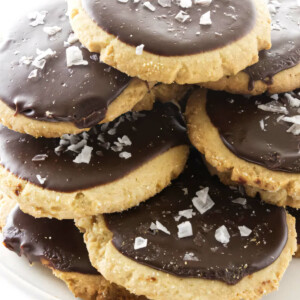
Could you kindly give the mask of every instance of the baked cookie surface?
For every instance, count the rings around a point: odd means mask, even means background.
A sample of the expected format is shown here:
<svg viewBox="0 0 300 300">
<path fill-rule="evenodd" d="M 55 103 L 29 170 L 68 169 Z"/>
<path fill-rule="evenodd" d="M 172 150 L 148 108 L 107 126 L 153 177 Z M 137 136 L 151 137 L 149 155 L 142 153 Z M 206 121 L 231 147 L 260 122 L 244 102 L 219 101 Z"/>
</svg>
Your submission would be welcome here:
<svg viewBox="0 0 300 300">
<path fill-rule="evenodd" d="M 188 153 L 188 141 L 184 121 L 178 108 L 172 103 L 156 103 L 152 111 L 132 112 L 124 115 L 112 122 L 96 126 L 89 131 L 78 135 L 65 135 L 60 139 L 35 138 L 31 136 L 14 132 L 4 127 L 0 127 L 0 150 L 2 159 L 0 170 L 0 180 L 3 191 L 7 193 L 19 203 L 22 210 L 37 217 L 73 218 L 75 216 L 95 215 L 102 212 L 109 212 L 120 211 L 136 205 L 152 196 L 169 184 L 171 180 L 179 175 L 184 167 Z"/>
<path fill-rule="evenodd" d="M 76 134 L 99 123 L 106 123 L 129 111 L 142 99 L 149 89 L 146 83 L 138 79 L 133 79 L 101 62 L 98 54 L 91 53 L 79 43 L 70 26 L 68 17 L 66 16 L 67 6 L 64 0 L 55 0 L 47 4 L 31 5 L 27 12 L 15 18 L 5 31 L 0 48 L 0 62 L 1 66 L 0 83 L 0 120 L 2 124 L 16 131 L 27 133 L 36 137 L 59 137 L 66 133 Z"/>
<path fill-rule="evenodd" d="M 292 208 L 288 207 L 287 209 L 288 213 L 294 217 L 296 221 L 296 227 L 297 237 L 298 249 L 296 253 L 295 254 L 296 257 L 300 258 L 300 210 L 299 210 Z"/>
<path fill-rule="evenodd" d="M 225 77 L 215 82 L 210 82 L 203 85 L 208 88 L 219 90 L 225 90 L 229 92 L 241 94 L 261 94 L 267 91 L 272 94 L 287 92 L 296 89 L 300 87 L 300 36 L 298 20 L 300 13 L 300 7 L 295 0 L 269 0 L 269 7 L 272 19 L 272 48 L 268 50 L 264 50 L 259 53 L 259 62 L 247 68 L 243 71 L 234 76 Z"/>
<path fill-rule="evenodd" d="M 124 287 L 136 294 L 142 294 L 151 299 L 164 299 L 168 298 L 181 299 L 257 299 L 276 288 L 296 248 L 295 220 L 281 208 L 269 205 L 240 193 L 238 189 L 231 189 L 221 184 L 216 177 L 211 177 L 202 162 L 199 154 L 194 151 L 183 174 L 170 186 L 147 202 L 125 212 L 104 215 L 93 218 L 76 219 L 76 224 L 85 232 L 84 236 L 92 263 L 107 279 Z"/>
<path fill-rule="evenodd" d="M 144 80 L 168 83 L 176 82 L 180 84 L 214 81 L 226 75 L 235 74 L 243 68 L 256 62 L 258 58 L 258 50 L 270 48 L 270 22 L 268 10 L 264 2 L 260 0 L 247 0 L 242 2 L 231 0 L 226 4 L 222 1 L 216 0 L 196 4 L 191 1 L 184 3 L 174 1 L 144 2 L 139 1 L 135 2 L 77 0 L 68 0 L 72 27 L 83 44 L 91 51 L 101 53 L 101 59 L 108 64 L 131 76 L 136 76 Z"/>
<path fill-rule="evenodd" d="M 24 214 L 16 205 L 10 212 L 2 210 L 3 206 L 0 207 L 0 213 L 1 219 L 6 219 L 3 231 L 4 245 L 10 250 L 21 256 L 26 257 L 30 263 L 39 262 L 51 269 L 54 275 L 64 281 L 75 297 L 79 297 L 85 300 L 111 300 L 122 299 L 126 300 L 143 299 L 130 294 L 124 289 L 108 282 L 104 279 L 90 263 L 87 250 L 83 240 L 83 236 L 75 226 L 73 221 L 69 220 L 60 221 L 53 219 L 35 219 L 34 217 Z M 7 206 L 15 201 L 4 197 Z"/>
<path fill-rule="evenodd" d="M 259 192 L 263 200 L 273 204 L 283 206 L 287 205 L 298 208 L 300 204 L 299 143 L 298 127 L 296 123 L 300 101 L 299 91 L 272 96 L 262 95 L 254 97 L 248 97 L 212 91 L 198 90 L 189 100 L 187 110 L 187 118 L 190 138 L 194 146 L 204 155 L 206 160 L 214 169 L 224 183 L 231 184 L 241 184 L 245 186 L 247 193 L 254 195 Z"/>
</svg>

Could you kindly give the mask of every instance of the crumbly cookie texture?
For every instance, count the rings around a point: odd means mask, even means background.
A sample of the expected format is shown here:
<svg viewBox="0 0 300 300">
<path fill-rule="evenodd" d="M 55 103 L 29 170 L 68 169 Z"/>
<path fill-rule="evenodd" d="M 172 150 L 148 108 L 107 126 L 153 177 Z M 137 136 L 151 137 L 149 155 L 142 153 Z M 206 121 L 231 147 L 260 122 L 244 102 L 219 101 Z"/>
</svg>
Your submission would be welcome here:
<svg viewBox="0 0 300 300">
<path fill-rule="evenodd" d="M 131 294 L 125 289 L 114 284 L 109 283 L 103 276 L 99 275 L 92 275 L 84 274 L 73 272 L 63 272 L 49 267 L 46 261 L 40 261 L 43 265 L 50 268 L 55 276 L 65 282 L 69 289 L 76 297 L 79 297 L 85 300 L 144 300 L 145 298 L 136 296 Z M 7 217 L 10 212 L 16 204 L 16 202 L 1 193 L 0 196 L 0 232 L 5 225 Z"/>
<path fill-rule="evenodd" d="M 206 90 L 199 88 L 190 98 L 187 107 L 186 114 L 188 125 L 188 131 L 191 142 L 205 157 L 206 161 L 213 167 L 223 183 L 229 185 L 238 184 L 244 186 L 247 194 L 252 197 L 259 193 L 262 199 L 266 202 L 280 206 L 290 206 L 296 208 L 300 208 L 300 174 L 287 173 L 269 170 L 263 167 L 243 160 L 234 155 L 223 143 L 219 135 L 217 128 L 213 126 L 206 112 Z"/>
<path fill-rule="evenodd" d="M 5 126 L 15 131 L 28 134 L 38 138 L 39 137 L 44 137 L 48 138 L 55 137 L 59 137 L 65 134 L 76 134 L 88 130 L 88 128 L 80 129 L 70 122 L 46 122 L 32 119 L 20 114 L 16 114 L 13 110 L 0 100 L 0 122 Z M 149 84 L 136 78 L 131 81 L 131 82 L 127 88 L 123 91 L 119 97 L 109 105 L 105 119 L 100 122 L 100 124 L 112 121 L 121 115 L 133 109 L 136 104 L 143 100 L 143 99 L 147 94 L 150 88 L 154 87 L 152 83 Z"/>
<path fill-rule="evenodd" d="M 18 202 L 22 211 L 36 217 L 53 217 L 59 219 L 70 219 L 103 213 L 109 213 L 126 210 L 150 198 L 170 184 L 171 180 L 177 177 L 183 171 L 189 151 L 188 146 L 183 145 L 172 148 L 148 162 L 119 180 L 110 183 L 85 190 L 67 193 L 62 193 L 44 189 L 22 179 L 17 177 L 1 166 L 0 169 L 0 181 L 1 189 L 10 197 Z M 162 164 L 165 167 L 161 168 Z"/>
<path fill-rule="evenodd" d="M 219 80 L 215 82 L 209 82 L 198 85 L 211 89 L 218 90 L 223 90 L 231 93 L 242 94 L 258 95 L 267 92 L 271 94 L 274 94 L 292 91 L 300 87 L 300 63 L 294 67 L 280 72 L 273 77 L 271 84 L 267 84 L 262 81 L 254 81 L 254 88 L 249 90 L 249 75 L 242 71 L 234 76 L 226 76 Z"/>
<path fill-rule="evenodd" d="M 168 83 L 190 84 L 201 82 L 216 81 L 227 75 L 233 75 L 258 61 L 258 51 L 270 48 L 270 18 L 268 10 L 264 2 L 260 0 L 254 0 L 257 12 L 257 18 L 255 27 L 247 35 L 233 43 L 222 48 L 211 51 L 193 55 L 168 57 L 157 55 L 144 51 L 142 55 L 136 55 L 136 48 L 120 41 L 117 37 L 107 33 L 94 23 L 82 7 L 81 0 L 68 0 L 70 18 L 72 27 L 82 43 L 92 52 L 96 52 L 101 53 L 101 58 L 104 62 L 129 75 L 134 77 L 136 76 L 144 80 Z"/>
<path fill-rule="evenodd" d="M 284 273 L 296 249 L 295 219 L 287 214 L 287 220 L 289 231 L 288 241 L 283 251 L 280 256 L 273 264 L 262 270 L 254 274 L 248 276 L 235 285 L 228 285 L 219 281 L 198 279 L 180 278 L 148 267 L 140 264 L 124 256 L 116 250 L 112 243 L 112 234 L 106 227 L 102 216 L 83 218 L 76 221 L 77 226 L 83 231 L 92 264 L 101 272 L 106 279 L 126 288 L 133 293 L 139 295 L 144 295 L 150 299 L 159 300 L 170 299 L 179 300 L 183 299 L 192 300 L 210 300 L 215 299 L 234 300 L 247 299 L 252 300 L 261 298 L 264 295 L 278 288 L 279 281 Z"/>
</svg>

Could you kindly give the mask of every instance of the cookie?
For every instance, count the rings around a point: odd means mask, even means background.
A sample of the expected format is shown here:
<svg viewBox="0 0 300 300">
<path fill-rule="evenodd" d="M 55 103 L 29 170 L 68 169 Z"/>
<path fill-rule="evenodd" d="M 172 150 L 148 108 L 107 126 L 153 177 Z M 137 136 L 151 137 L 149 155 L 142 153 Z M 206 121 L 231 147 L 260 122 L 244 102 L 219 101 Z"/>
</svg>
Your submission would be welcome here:
<svg viewBox="0 0 300 300">
<path fill-rule="evenodd" d="M 73 221 L 69 220 L 60 221 L 53 219 L 36 219 L 29 215 L 23 213 L 16 205 L 10 212 L 1 210 L 0 211 L 1 218 L 7 218 L 7 222 L 3 229 L 3 235 L 4 245 L 10 250 L 21 256 L 26 257 L 30 263 L 40 262 L 45 266 L 51 269 L 54 275 L 65 282 L 70 290 L 75 296 L 85 300 L 111 300 L 122 299 L 127 300 L 144 299 L 141 297 L 134 296 L 124 289 L 105 280 L 95 268 L 91 265 L 86 247 L 83 241 L 83 236 L 75 226 Z M 4 200 L 8 206 L 10 203 L 16 204 L 6 197 Z"/>
<path fill-rule="evenodd" d="M 65 134 L 77 134 L 100 123 L 106 123 L 131 110 L 145 95 L 149 90 L 149 85 L 137 78 L 131 78 L 101 62 L 98 54 L 91 53 L 81 45 L 73 33 L 66 14 L 67 8 L 66 2 L 62 0 L 56 0 L 48 3 L 31 5 L 20 17 L 12 18 L 12 22 L 6 31 L 0 47 L 0 62 L 1 66 L 0 81 L 0 122 L 12 130 L 38 137 L 59 137 Z"/>
<path fill-rule="evenodd" d="M 85 232 L 84 236 L 92 263 L 106 279 L 126 288 L 134 294 L 143 295 L 153 300 L 168 299 L 222 299 L 226 300 L 257 299 L 277 288 L 279 281 L 291 260 L 296 248 L 295 220 L 286 213 L 284 208 L 266 204 L 257 199 L 250 198 L 240 193 L 238 189 L 232 189 L 220 183 L 217 177 L 211 177 L 202 162 L 199 154 L 195 151 L 191 156 L 185 171 L 171 186 L 141 205 L 124 212 L 80 219 L 75 223 Z"/>
<path fill-rule="evenodd" d="M 224 90 L 234 93 L 259 95 L 267 91 L 272 94 L 279 93 L 288 92 L 300 87 L 300 34 L 298 20 L 300 13 L 300 7 L 295 0 L 269 0 L 269 7 L 272 18 L 272 48 L 269 50 L 264 50 L 259 53 L 259 62 L 247 68 L 236 75 L 224 77 L 218 81 L 203 84 L 203 86 L 211 89 Z"/>
<path fill-rule="evenodd" d="M 300 101 L 299 90 L 289 93 L 270 96 L 262 95 L 251 97 L 230 94 L 223 92 L 198 90 L 189 100 L 186 113 L 189 130 L 189 136 L 192 143 L 205 157 L 206 161 L 211 165 L 224 183 L 229 184 L 242 184 L 250 196 L 259 193 L 263 200 L 276 205 L 300 208 L 300 187 L 299 148 L 298 125 L 294 124 L 297 118 Z"/>
<path fill-rule="evenodd" d="M 4 127 L 0 127 L 0 185 L 2 190 L 19 203 L 22 210 L 36 217 L 54 217 L 60 219 L 65 219 L 125 210 L 140 203 L 159 192 L 181 173 L 185 165 L 189 149 L 185 125 L 181 114 L 177 106 L 172 103 L 164 104 L 157 102 L 152 111 L 132 112 L 126 114 L 112 122 L 94 127 L 88 132 L 78 135 L 64 135 L 61 139 L 57 138 L 50 139 L 42 138 L 36 139 L 31 136 L 14 132 Z"/>
<path fill-rule="evenodd" d="M 230 0 L 226 2 L 219 0 L 208 1 L 195 3 L 191 1 L 160 1 L 156 3 L 148 1 L 117 1 L 69 0 L 68 2 L 71 25 L 82 43 L 92 52 L 101 53 L 101 59 L 109 65 L 131 76 L 136 76 L 144 80 L 171 83 L 188 84 L 202 82 L 215 81 L 227 75 L 233 75 L 259 60 L 257 51 L 270 48 L 270 15 L 263 0 L 246 0 L 242 2 L 237 0 Z"/>
<path fill-rule="evenodd" d="M 300 210 L 299 210 L 292 208 L 288 207 L 287 209 L 288 213 L 292 215 L 296 220 L 296 227 L 297 237 L 298 249 L 295 254 L 296 257 L 300 258 Z"/>
</svg>

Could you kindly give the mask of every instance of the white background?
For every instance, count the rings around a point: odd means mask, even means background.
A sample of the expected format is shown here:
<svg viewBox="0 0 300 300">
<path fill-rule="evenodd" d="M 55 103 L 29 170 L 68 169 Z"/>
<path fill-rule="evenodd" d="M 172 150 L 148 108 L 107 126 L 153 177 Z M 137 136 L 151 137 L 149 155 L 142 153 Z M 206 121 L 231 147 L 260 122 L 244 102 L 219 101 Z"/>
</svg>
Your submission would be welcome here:
<svg viewBox="0 0 300 300">
<path fill-rule="evenodd" d="M 39 265 L 30 267 L 26 259 L 18 257 L 0 245 L 0 300 L 52 300 L 56 299 L 65 300 L 75 300 L 62 282 L 54 277 L 49 270 Z M 273 293 L 263 298 L 263 300 L 300 300 L 300 260 L 294 260 L 285 275 L 278 292 Z M 22 11 L 24 7 L 30 2 L 52 1 L 50 0 L 10 0 L 8 1 L 0 0 L 0 28 L 4 28 L 9 20 L 13 18 L 17 11 Z"/>
</svg>

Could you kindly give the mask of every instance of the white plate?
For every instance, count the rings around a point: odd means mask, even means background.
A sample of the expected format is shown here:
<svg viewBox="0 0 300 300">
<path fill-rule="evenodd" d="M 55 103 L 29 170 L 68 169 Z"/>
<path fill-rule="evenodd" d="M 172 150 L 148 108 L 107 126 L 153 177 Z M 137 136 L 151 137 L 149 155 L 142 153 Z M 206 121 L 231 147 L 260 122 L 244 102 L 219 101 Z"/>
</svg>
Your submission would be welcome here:
<svg viewBox="0 0 300 300">
<path fill-rule="evenodd" d="M 38 264 L 31 267 L 26 259 L 19 257 L 15 254 L 1 246 L 0 251 L 0 299 L 7 300 L 58 300 L 73 300 L 75 299 L 64 284 L 64 283 L 53 276 L 50 270 Z M 281 283 L 279 291 L 274 292 L 269 295 L 264 297 L 263 300 L 300 300 L 300 259 L 294 259 L 287 271 Z"/>
<path fill-rule="evenodd" d="M 61 300 L 73 300 L 75 299 L 65 286 L 63 282 L 57 279 L 52 275 L 51 271 L 38 264 L 30 267 L 26 259 L 17 257 L 17 255 L 9 251 L 3 247 L 0 247 L 0 299 L 7 300 Z M 279 291 L 266 296 L 263 300 L 300 300 L 300 259 L 294 260 L 283 278 Z M 50 0 L 12 0 L 8 1 L 0 0 L 0 28 L 5 28 L 6 23 L 9 19 L 13 18 L 16 13 L 20 11 L 31 2 L 52 1 Z"/>
</svg>

